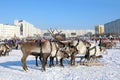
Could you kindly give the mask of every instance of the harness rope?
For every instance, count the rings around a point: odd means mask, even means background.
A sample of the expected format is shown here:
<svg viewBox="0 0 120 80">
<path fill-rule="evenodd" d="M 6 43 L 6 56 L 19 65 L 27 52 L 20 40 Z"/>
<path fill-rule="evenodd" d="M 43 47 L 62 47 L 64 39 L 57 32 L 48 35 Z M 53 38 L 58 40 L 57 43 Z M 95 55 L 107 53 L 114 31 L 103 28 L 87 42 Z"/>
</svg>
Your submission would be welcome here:
<svg viewBox="0 0 120 80">
<path fill-rule="evenodd" d="M 42 63 L 43 54 L 42 51 L 42 44 L 41 40 L 39 40 L 40 52 L 40 59 Z"/>
<path fill-rule="evenodd" d="M 79 40 L 78 38 L 78 42 L 75 46 L 76 48 L 79 44 Z"/>
<path fill-rule="evenodd" d="M 42 61 L 43 56 L 42 45 L 42 41 L 40 39 L 39 43 L 40 49 L 40 60 Z M 52 44 L 51 40 L 49 41 L 50 45 L 50 55 L 52 51 Z"/>
<path fill-rule="evenodd" d="M 89 47 L 85 47 L 87 48 L 86 52 L 85 57 L 87 60 L 90 60 L 90 54 L 89 49 L 90 51 Z"/>
<path fill-rule="evenodd" d="M 51 48 L 50 55 L 52 51 L 52 43 L 50 39 L 50 50 Z"/>
</svg>

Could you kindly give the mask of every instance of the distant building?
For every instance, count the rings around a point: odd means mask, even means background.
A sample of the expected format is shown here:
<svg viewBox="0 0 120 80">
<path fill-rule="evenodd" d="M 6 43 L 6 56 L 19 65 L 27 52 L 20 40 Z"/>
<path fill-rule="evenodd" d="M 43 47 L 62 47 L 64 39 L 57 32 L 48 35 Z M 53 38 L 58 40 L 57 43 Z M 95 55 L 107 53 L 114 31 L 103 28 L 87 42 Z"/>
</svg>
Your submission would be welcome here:
<svg viewBox="0 0 120 80">
<path fill-rule="evenodd" d="M 20 27 L 20 35 L 24 37 L 28 37 L 32 36 L 39 35 L 41 34 L 41 30 L 37 28 L 32 24 L 31 24 L 24 20 L 15 20 L 14 23 L 15 25 Z"/>
<path fill-rule="evenodd" d="M 15 20 L 14 23 L 14 25 L 12 25 L 6 24 L 8 25 L 4 24 L 0 24 L 0 38 L 5 37 L 3 38 L 14 37 L 39 37 L 37 38 L 42 37 L 51 38 L 52 37 L 48 31 L 46 30 L 41 30 L 37 28 L 32 24 L 31 24 L 28 22 L 24 20 Z M 95 32 L 94 30 L 60 30 L 62 31 L 62 35 L 64 35 L 66 37 L 77 37 L 83 35 L 88 35 L 89 36 L 96 33 Z M 57 31 L 56 32 L 57 34 Z"/>
<path fill-rule="evenodd" d="M 62 31 L 62 34 L 65 34 L 66 37 L 77 37 L 82 35 L 86 35 L 87 34 L 87 35 L 92 35 L 92 34 L 95 34 L 95 30 L 61 30 Z M 41 33 L 44 36 L 46 35 L 47 37 L 50 36 L 49 33 L 47 30 L 41 30 Z M 57 32 L 55 32 L 56 34 Z M 60 30 L 57 30 L 60 31 Z M 45 35 L 44 34 L 45 33 Z M 47 35 L 46 34 L 47 34 Z"/>
<path fill-rule="evenodd" d="M 104 32 L 104 25 L 96 25 L 95 28 L 95 34 L 103 34 Z"/>
<path fill-rule="evenodd" d="M 120 34 L 120 19 L 117 19 L 117 20 L 109 22 L 105 24 L 104 25 L 105 29 L 105 33 L 115 33 Z"/>
<path fill-rule="evenodd" d="M 6 38 L 19 37 L 30 37 L 33 36 L 31 37 L 36 36 L 40 36 L 41 34 L 41 30 L 35 27 L 33 27 L 35 26 L 31 24 L 24 20 L 15 20 L 14 23 L 14 25 L 6 24 L 0 24 L 0 38 Z"/>
<path fill-rule="evenodd" d="M 0 38 L 9 38 L 13 37 L 20 36 L 20 27 L 13 25 L 4 24 L 0 24 Z"/>
<path fill-rule="evenodd" d="M 95 31 L 93 30 L 62 30 L 64 34 L 65 32 L 66 37 L 75 37 L 83 35 L 87 35 L 85 34 L 90 35 L 95 34 Z"/>
</svg>

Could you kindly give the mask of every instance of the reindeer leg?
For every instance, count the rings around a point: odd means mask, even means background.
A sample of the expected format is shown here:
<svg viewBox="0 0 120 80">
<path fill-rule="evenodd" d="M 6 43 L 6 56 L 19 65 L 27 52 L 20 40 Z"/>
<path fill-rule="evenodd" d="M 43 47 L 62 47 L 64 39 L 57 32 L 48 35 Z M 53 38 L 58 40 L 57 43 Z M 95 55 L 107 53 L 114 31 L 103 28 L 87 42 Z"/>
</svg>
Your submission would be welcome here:
<svg viewBox="0 0 120 80">
<path fill-rule="evenodd" d="M 40 53 L 39 60 L 40 58 L 41 64 L 43 60 L 43 53 Z"/>
<path fill-rule="evenodd" d="M 87 66 L 90 66 L 90 60 L 87 61 Z"/>
<path fill-rule="evenodd" d="M 87 59 L 85 58 L 83 62 L 83 65 L 87 65 L 84 63 L 87 63 Z"/>
<path fill-rule="evenodd" d="M 36 66 L 38 66 L 38 64 L 37 60 L 38 56 L 35 56 L 36 60 Z"/>
<path fill-rule="evenodd" d="M 54 57 L 51 57 L 51 66 L 53 66 L 54 65 L 53 60 L 54 62 Z"/>
<path fill-rule="evenodd" d="M 2 51 L 0 51 L 0 57 L 2 55 Z"/>
<path fill-rule="evenodd" d="M 46 61 L 44 60 L 46 60 L 44 56 L 43 57 L 42 65 L 43 71 L 45 71 L 45 67 Z"/>
<path fill-rule="evenodd" d="M 81 57 L 80 60 L 80 64 L 81 66 L 82 59 Z"/>
<path fill-rule="evenodd" d="M 46 53 L 44 53 L 43 56 L 42 67 L 44 71 L 46 70 L 45 67 L 47 63 L 47 59 L 50 54 Z"/>
<path fill-rule="evenodd" d="M 60 66 L 64 67 L 63 62 L 63 58 L 61 58 L 60 61 Z"/>
<path fill-rule="evenodd" d="M 0 55 L 1 57 L 1 52 Z"/>
<path fill-rule="evenodd" d="M 50 55 L 50 62 L 49 67 L 53 66 L 52 65 L 52 57 Z"/>
<path fill-rule="evenodd" d="M 82 61 L 83 59 L 83 57 L 80 57 L 80 65 L 83 65 Z"/>
<path fill-rule="evenodd" d="M 23 56 L 21 60 L 23 69 L 26 71 L 28 70 L 26 63 L 26 59 L 28 56 L 29 55 L 24 55 L 23 53 Z"/>
<path fill-rule="evenodd" d="M 50 58 L 50 62 L 49 66 L 52 67 L 50 66 L 54 66 L 54 62 L 53 64 L 54 60 L 54 57 L 51 56 Z"/>
<path fill-rule="evenodd" d="M 75 55 L 73 53 L 71 56 L 71 65 L 75 65 Z"/>
</svg>

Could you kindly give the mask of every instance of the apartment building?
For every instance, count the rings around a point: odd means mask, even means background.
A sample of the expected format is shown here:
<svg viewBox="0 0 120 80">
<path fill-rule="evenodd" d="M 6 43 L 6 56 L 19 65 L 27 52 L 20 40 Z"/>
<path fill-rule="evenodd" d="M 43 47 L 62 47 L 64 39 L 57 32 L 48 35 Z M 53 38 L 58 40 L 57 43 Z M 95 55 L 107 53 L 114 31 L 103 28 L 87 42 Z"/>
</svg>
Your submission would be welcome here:
<svg viewBox="0 0 120 80">
<path fill-rule="evenodd" d="M 0 38 L 8 38 L 18 36 L 20 36 L 20 27 L 13 25 L 4 24 L 0 24 Z"/>
<path fill-rule="evenodd" d="M 105 33 L 115 33 L 120 34 L 120 19 L 118 19 L 113 21 L 112 21 L 105 24 L 104 25 L 105 29 Z"/>
<path fill-rule="evenodd" d="M 37 28 L 32 24 L 24 20 L 15 20 L 14 23 L 15 25 L 20 27 L 20 35 L 24 37 L 34 36 L 37 35 L 41 34 L 41 30 Z"/>
<path fill-rule="evenodd" d="M 103 34 L 104 32 L 104 25 L 96 25 L 95 28 L 95 34 Z"/>
</svg>

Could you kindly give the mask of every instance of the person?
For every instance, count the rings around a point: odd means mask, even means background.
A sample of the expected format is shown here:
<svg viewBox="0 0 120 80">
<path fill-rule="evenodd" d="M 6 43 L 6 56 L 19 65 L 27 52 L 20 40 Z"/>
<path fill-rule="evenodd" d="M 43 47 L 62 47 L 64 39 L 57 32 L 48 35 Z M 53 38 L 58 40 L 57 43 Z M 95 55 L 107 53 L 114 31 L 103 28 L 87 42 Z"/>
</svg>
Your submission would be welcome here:
<svg viewBox="0 0 120 80">
<path fill-rule="evenodd" d="M 101 37 L 98 45 L 99 47 L 100 45 L 100 50 L 101 52 L 102 41 Z"/>
</svg>

